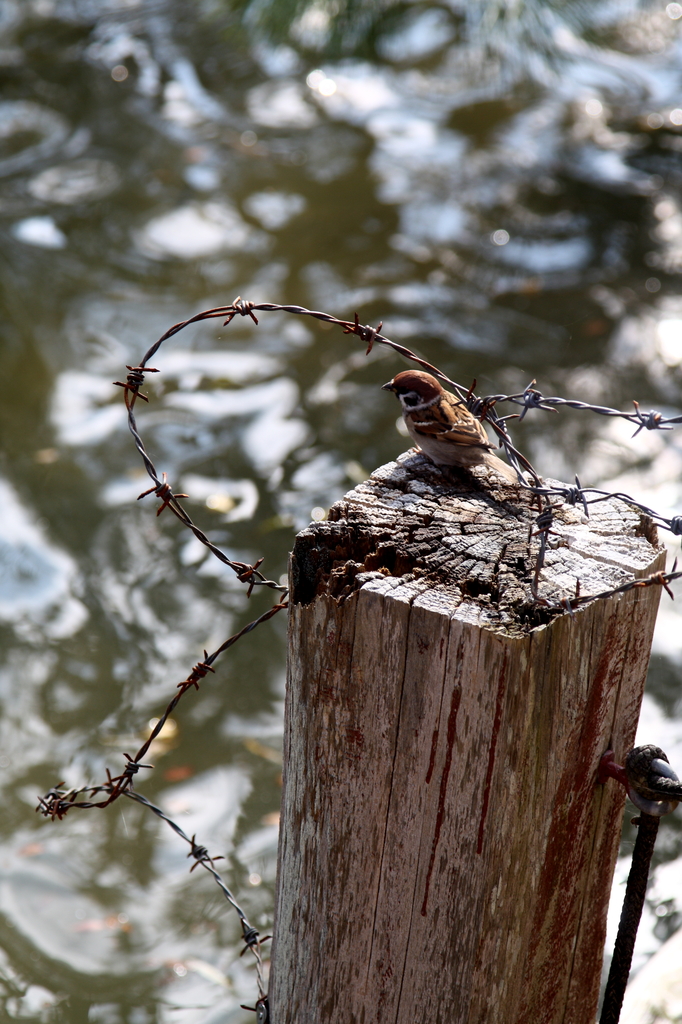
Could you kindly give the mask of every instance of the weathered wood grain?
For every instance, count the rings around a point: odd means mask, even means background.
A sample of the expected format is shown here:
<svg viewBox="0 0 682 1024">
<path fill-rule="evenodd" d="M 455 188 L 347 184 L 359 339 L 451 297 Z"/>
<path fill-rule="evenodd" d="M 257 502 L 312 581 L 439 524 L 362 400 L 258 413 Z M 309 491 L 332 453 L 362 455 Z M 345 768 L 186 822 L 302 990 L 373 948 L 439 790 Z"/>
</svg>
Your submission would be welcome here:
<svg viewBox="0 0 682 1024">
<path fill-rule="evenodd" d="M 595 785 L 598 758 L 609 745 L 621 756 L 633 743 L 660 589 L 650 588 L 588 605 L 571 617 L 532 604 L 530 585 L 539 539 L 530 535 L 538 510 L 525 493 L 478 475 L 444 474 L 419 454 L 409 454 L 378 471 L 330 509 L 329 520 L 302 531 L 293 550 L 283 800 L 270 1001 L 273 1024 L 582 1024 L 594 1021 L 610 882 L 617 852 L 623 797 L 618 788 Z M 590 520 L 570 505 L 559 507 L 540 581 L 541 594 L 572 597 L 579 578 L 582 594 L 596 593 L 661 568 L 663 556 L 652 524 L 622 503 L 606 502 L 591 508 Z"/>
</svg>

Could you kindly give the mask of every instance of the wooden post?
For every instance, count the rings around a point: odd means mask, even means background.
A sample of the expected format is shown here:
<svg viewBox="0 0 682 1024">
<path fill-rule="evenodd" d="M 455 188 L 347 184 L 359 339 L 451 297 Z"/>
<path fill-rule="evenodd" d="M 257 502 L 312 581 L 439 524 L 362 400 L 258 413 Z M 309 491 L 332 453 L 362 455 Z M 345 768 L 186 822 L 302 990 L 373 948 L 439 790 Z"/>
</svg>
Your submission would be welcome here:
<svg viewBox="0 0 682 1024">
<path fill-rule="evenodd" d="M 633 744 L 660 590 L 655 586 L 586 605 L 573 616 L 537 607 L 528 599 L 539 539 L 529 536 L 539 509 L 524 492 L 489 479 L 482 467 L 475 477 L 444 473 L 412 452 L 384 467 L 331 508 L 328 522 L 314 524 L 297 537 L 291 564 L 292 599 L 285 732 L 284 782 L 270 1003 L 272 1024 L 587 1024 L 595 1019 L 610 884 L 618 848 L 624 797 L 620 787 L 595 785 L 599 758 L 611 746 L 620 758 Z M 664 559 L 653 524 L 621 502 L 592 505 L 588 521 L 580 508 L 563 505 L 557 512 L 540 581 L 540 594 L 557 597 L 595 593 L 662 568 Z"/>
</svg>

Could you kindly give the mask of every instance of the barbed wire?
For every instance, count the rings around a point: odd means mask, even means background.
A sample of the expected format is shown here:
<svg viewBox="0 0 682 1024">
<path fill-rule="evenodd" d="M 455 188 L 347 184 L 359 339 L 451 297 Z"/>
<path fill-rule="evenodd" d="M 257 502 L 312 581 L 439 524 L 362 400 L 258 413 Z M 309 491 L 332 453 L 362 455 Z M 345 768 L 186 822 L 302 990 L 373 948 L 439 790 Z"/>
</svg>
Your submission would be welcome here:
<svg viewBox="0 0 682 1024">
<path fill-rule="evenodd" d="M 380 344 L 418 365 L 452 388 L 473 415 L 491 426 L 517 474 L 519 486 L 537 496 L 541 503 L 540 513 L 552 509 L 551 498 L 556 497 L 573 506 L 581 504 L 587 516 L 589 505 L 612 499 L 628 504 L 649 516 L 659 526 L 677 536 L 682 536 L 682 516 L 667 517 L 624 493 L 583 486 L 576 474 L 574 485 L 545 484 L 530 462 L 514 445 L 509 434 L 507 424 L 512 419 L 522 420 L 530 410 L 555 411 L 562 406 L 628 421 L 636 426 L 634 437 L 642 430 L 669 430 L 682 423 L 682 415 L 666 417 L 656 410 L 643 411 L 635 400 L 633 413 L 577 400 L 544 395 L 530 383 L 524 391 L 513 394 L 495 394 L 481 397 L 475 394 L 476 381 L 468 388 L 455 381 L 437 367 L 408 348 L 381 334 L 382 321 L 376 327 L 360 324 L 357 312 L 352 321 L 341 319 L 325 312 L 293 304 L 257 303 L 237 297 L 231 304 L 210 308 L 172 326 L 147 351 L 138 366 L 130 367 L 126 382 L 115 382 L 124 388 L 130 428 L 146 467 L 155 484 L 147 493 L 154 492 L 163 500 L 159 512 L 169 506 L 219 558 L 227 560 L 191 522 L 177 502 L 165 479 L 160 480 L 145 449 L 136 426 L 133 409 L 137 398 L 148 399 L 140 391 L 145 373 L 159 371 L 146 365 L 163 343 L 191 324 L 211 319 L 223 319 L 226 327 L 236 316 L 249 317 L 258 326 L 257 312 L 282 312 L 309 317 L 340 327 L 345 334 L 354 334 L 367 345 L 366 354 L 370 353 L 375 344 Z M 276 585 L 257 574 L 257 583 L 253 582 L 260 561 L 252 566 L 226 561 L 239 568 L 238 578 L 251 581 L 249 593 L 254 585 Z M 499 416 L 495 406 L 505 402 L 521 406 L 522 412 Z M 539 558 L 540 566 L 545 553 L 541 544 Z M 532 482 L 528 482 L 523 473 L 531 474 Z"/>
<path fill-rule="evenodd" d="M 255 958 L 258 993 L 258 1005 L 265 1013 L 264 1021 L 268 1019 L 268 1005 L 263 976 L 263 965 L 260 946 L 263 941 L 258 930 L 249 923 L 242 909 L 214 866 L 214 861 L 223 858 L 210 855 L 205 847 L 196 842 L 196 836 L 190 837 L 162 810 L 133 788 L 133 781 L 140 769 L 154 767 L 142 761 L 180 701 L 190 689 L 199 690 L 201 680 L 210 672 L 214 672 L 213 665 L 217 658 L 243 637 L 289 605 L 285 598 L 231 636 L 210 655 L 205 650 L 203 659 L 194 666 L 185 680 L 177 685 L 177 692 L 169 702 L 161 717 L 157 720 L 148 737 L 133 757 L 124 752 L 123 756 L 126 760 L 125 770 L 113 778 L 108 768 L 106 783 L 67 789 L 60 783 L 38 798 L 37 812 L 53 820 L 61 820 L 72 810 L 104 809 L 121 797 L 132 799 L 151 811 L 168 824 L 176 834 L 191 845 L 189 856 L 195 858 L 190 873 L 199 865 L 209 872 L 240 919 L 245 946 L 242 953 L 249 949 Z M 78 799 L 85 796 L 89 799 Z"/>
<path fill-rule="evenodd" d="M 146 355 L 139 366 L 126 366 L 129 372 L 125 382 L 117 381 L 113 383 L 123 388 L 128 417 L 128 425 L 138 451 L 142 458 L 145 469 L 152 482 L 152 486 L 138 496 L 137 501 L 153 493 L 162 501 L 156 512 L 157 517 L 167 508 L 176 516 L 213 555 L 235 572 L 239 581 L 248 584 L 247 598 L 251 596 L 254 587 L 261 586 L 282 592 L 286 589 L 275 581 L 267 579 L 258 569 L 265 559 L 261 558 L 251 565 L 245 562 L 233 560 L 208 538 L 206 534 L 195 524 L 178 499 L 189 497 L 185 494 L 173 491 L 165 472 L 159 474 L 141 439 L 134 413 L 135 402 L 139 398 L 148 403 L 148 397 L 138 390 L 144 382 L 144 373 L 159 372 L 156 368 L 145 367 L 145 363 L 165 338 L 178 331 L 172 328 Z M 181 325 L 176 325 L 177 330 L 190 323 L 207 317 L 200 314 Z"/>
<path fill-rule="evenodd" d="M 229 638 L 210 655 L 204 650 L 204 658 L 195 665 L 185 680 L 177 684 L 178 691 L 169 702 L 161 717 L 157 720 L 149 735 L 134 756 L 122 753 L 127 762 L 122 775 L 112 777 L 108 769 L 106 782 L 96 786 L 89 785 L 76 789 L 62 790 L 62 782 L 40 797 L 36 810 L 46 817 L 61 819 L 72 809 L 104 808 L 133 789 L 133 780 L 140 769 L 153 767 L 142 762 L 153 742 L 161 733 L 168 719 L 186 693 L 192 689 L 199 690 L 201 681 L 210 672 L 214 672 L 213 665 L 217 658 L 244 636 L 288 606 L 288 600 L 282 600 Z M 108 794 L 105 800 L 93 802 L 93 797 L 100 793 Z M 90 793 L 90 800 L 78 801 L 78 796 Z"/>
<path fill-rule="evenodd" d="M 381 334 L 382 322 L 375 327 L 361 324 L 356 312 L 353 321 L 341 319 L 325 312 L 291 304 L 256 303 L 237 297 L 231 304 L 208 309 L 174 325 L 149 348 L 138 366 L 130 367 L 126 382 L 115 382 L 125 389 L 131 430 L 146 467 L 155 484 L 147 493 L 156 492 L 164 501 L 159 511 L 165 507 L 169 492 L 160 493 L 166 480 L 159 480 L 138 434 L 132 410 L 137 397 L 148 399 L 138 391 L 144 382 L 144 373 L 159 371 L 146 365 L 164 342 L 191 324 L 210 319 L 223 319 L 225 327 L 237 316 L 248 316 L 258 325 L 257 312 L 281 312 L 310 317 L 342 328 L 344 333 L 357 335 L 367 345 L 366 354 L 371 353 L 374 344 L 379 344 L 414 362 L 452 388 L 473 414 L 491 426 L 517 472 L 519 485 L 541 497 L 560 496 L 569 504 L 582 503 L 586 510 L 589 504 L 613 498 L 627 502 L 658 521 L 658 525 L 682 537 L 682 516 L 667 518 L 627 495 L 582 486 L 577 475 L 575 485 L 544 487 L 539 475 L 530 462 L 513 444 L 506 424 L 513 419 L 523 420 L 530 410 L 555 411 L 562 406 L 613 418 L 621 418 L 636 425 L 635 436 L 642 430 L 669 430 L 682 423 L 682 414 L 668 417 L 655 410 L 643 411 L 637 401 L 633 401 L 634 413 L 572 399 L 544 395 L 534 387 L 535 379 L 520 393 L 477 396 L 474 392 L 476 381 L 468 388 L 455 381 L 437 367 L 408 348 Z M 521 406 L 522 412 L 499 416 L 494 408 L 505 401 Z M 522 472 L 530 473 L 534 482 L 529 485 Z"/>
<path fill-rule="evenodd" d="M 189 837 L 180 826 L 167 815 L 164 811 L 141 794 L 129 788 L 123 790 L 117 789 L 117 779 L 110 779 L 106 784 L 78 790 L 63 790 L 61 785 L 53 788 L 48 795 L 54 805 L 61 805 L 62 810 L 56 810 L 53 816 L 63 817 L 70 807 L 86 808 L 107 806 L 111 800 L 97 803 L 77 802 L 75 798 L 79 793 L 88 792 L 93 796 L 99 793 L 109 793 L 112 799 L 123 796 L 143 806 L 168 824 L 173 831 L 191 847 L 187 856 L 193 858 L 194 862 L 190 868 L 191 874 L 197 866 L 204 868 L 213 878 L 227 901 L 237 913 L 242 930 L 242 938 L 245 944 L 241 954 L 249 950 L 255 958 L 258 993 L 259 1000 L 266 998 L 261 951 L 261 946 L 270 936 L 261 937 L 259 931 L 252 925 L 231 891 L 215 868 L 214 862 L 226 858 L 209 854 L 207 848 L 196 841 L 196 835 Z M 42 813 L 47 814 L 48 810 L 41 807 Z"/>
<path fill-rule="evenodd" d="M 597 594 L 581 595 L 578 580 L 574 597 L 559 599 L 539 595 L 539 582 L 556 509 L 551 500 L 556 497 L 573 506 L 580 504 L 588 517 L 590 505 L 614 498 L 636 508 L 676 536 L 682 536 L 682 516 L 666 517 L 624 493 L 582 486 L 576 474 L 575 485 L 545 484 L 528 459 L 513 444 L 507 427 L 510 420 L 522 421 L 529 411 L 555 411 L 562 406 L 629 421 L 636 427 L 633 437 L 643 430 L 669 430 L 682 422 L 682 415 L 667 417 L 654 410 L 643 412 L 635 400 L 633 413 L 575 400 L 543 395 L 532 382 L 521 393 L 480 396 L 475 395 L 476 380 L 468 389 L 446 375 L 441 370 L 406 347 L 381 334 L 382 322 L 376 327 L 360 324 L 357 312 L 352 321 L 297 305 L 253 302 L 237 297 L 231 304 L 210 308 L 172 326 L 149 348 L 138 365 L 128 365 L 126 380 L 114 383 L 123 388 L 130 432 L 153 486 L 139 495 L 140 499 L 152 493 L 161 500 L 157 516 L 168 508 L 216 558 L 232 569 L 251 597 L 254 587 L 265 587 L 281 593 L 280 601 L 227 640 L 210 655 L 206 651 L 185 679 L 177 685 L 177 691 L 135 755 L 123 754 L 126 762 L 122 774 L 113 777 L 108 769 L 106 782 L 67 790 L 61 782 L 38 799 L 37 812 L 52 819 L 62 819 L 73 809 L 104 809 L 121 797 L 133 800 L 166 822 L 190 847 L 189 856 L 195 859 L 190 871 L 199 865 L 209 872 L 240 919 L 245 947 L 255 956 L 258 992 L 257 1021 L 267 1021 L 269 1012 L 264 983 L 259 931 L 248 923 L 245 914 L 215 868 L 214 861 L 222 858 L 210 856 L 206 848 L 188 836 L 166 813 L 133 788 L 133 780 L 141 769 L 153 767 L 142 761 L 181 699 L 191 689 L 197 690 L 218 657 L 241 638 L 288 606 L 285 587 L 261 573 L 262 556 L 252 564 L 230 559 L 193 521 L 179 500 L 188 496 L 173 490 L 165 472 L 158 472 L 141 436 L 135 416 L 136 400 L 149 401 L 141 391 L 146 374 L 161 372 L 148 364 L 163 343 L 192 324 L 211 319 L 223 319 L 225 327 L 237 316 L 248 317 L 258 326 L 257 312 L 281 312 L 310 317 L 343 329 L 344 334 L 353 334 L 366 344 L 368 355 L 375 344 L 383 345 L 426 370 L 452 389 L 472 413 L 492 428 L 517 474 L 518 486 L 535 496 L 539 504 L 535 536 L 540 539 L 531 589 L 531 600 L 539 606 L 573 615 L 576 609 L 592 601 L 604 599 L 641 587 L 662 586 L 672 596 L 668 584 L 682 577 L 674 562 L 671 572 L 658 572 Z M 521 407 L 521 412 L 499 416 L 496 407 L 506 402 Z"/>
</svg>

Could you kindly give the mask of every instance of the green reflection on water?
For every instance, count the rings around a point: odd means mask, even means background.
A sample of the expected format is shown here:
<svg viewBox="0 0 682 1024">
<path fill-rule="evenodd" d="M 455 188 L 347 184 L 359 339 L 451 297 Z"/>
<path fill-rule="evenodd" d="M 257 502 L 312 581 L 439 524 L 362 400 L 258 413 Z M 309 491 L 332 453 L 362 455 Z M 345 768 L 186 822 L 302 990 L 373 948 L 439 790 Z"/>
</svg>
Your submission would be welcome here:
<svg viewBox="0 0 682 1024">
<path fill-rule="evenodd" d="M 0 985 L 8 1018 L 100 1021 L 205 1020 L 243 1020 L 238 1002 L 254 1000 L 254 977 L 236 957 L 240 930 L 209 879 L 189 878 L 183 846 L 134 806 L 48 824 L 34 814 L 35 796 L 61 779 L 74 786 L 115 770 L 198 658 L 267 607 L 270 595 L 255 593 L 247 607 L 242 590 L 168 518 L 154 518 L 154 499 L 134 500 L 147 487 L 112 384 L 172 322 L 233 298 L 297 302 L 376 324 L 482 393 L 518 389 L 537 376 L 542 390 L 623 406 L 636 396 L 645 406 L 678 407 L 682 340 L 679 85 L 674 53 L 682 22 L 650 9 L 627 13 L 601 3 L 536 18 L 537 8 L 511 26 L 426 5 L 379 24 L 359 58 L 335 62 L 299 35 L 277 46 L 241 35 L 223 9 L 158 2 L 44 2 L 2 8 L 0 147 L 3 513 L 0 541 L 1 682 L 0 775 L 4 783 Z M 377 388 L 400 365 L 384 351 L 365 359 L 357 342 L 316 323 L 266 313 L 259 324 L 199 325 L 166 343 L 146 387 L 152 401 L 139 419 L 158 466 L 191 495 L 188 507 L 201 527 L 238 559 L 264 556 L 268 576 L 283 574 L 295 529 L 404 446 L 393 401 Z M 285 627 L 281 616 L 241 642 L 176 713 L 177 735 L 153 754 L 154 770 L 139 786 L 212 850 L 227 854 L 226 875 L 255 924 L 268 932 L 273 898 Z M 542 472 L 592 483 L 620 479 L 660 509 L 679 509 L 679 441 L 651 434 L 634 442 L 613 426 L 564 413 L 520 425 L 514 435 Z M 675 723 L 680 670 L 672 621 L 652 677 L 652 696 Z M 677 856 L 677 825 L 667 823 L 666 857 Z"/>
</svg>

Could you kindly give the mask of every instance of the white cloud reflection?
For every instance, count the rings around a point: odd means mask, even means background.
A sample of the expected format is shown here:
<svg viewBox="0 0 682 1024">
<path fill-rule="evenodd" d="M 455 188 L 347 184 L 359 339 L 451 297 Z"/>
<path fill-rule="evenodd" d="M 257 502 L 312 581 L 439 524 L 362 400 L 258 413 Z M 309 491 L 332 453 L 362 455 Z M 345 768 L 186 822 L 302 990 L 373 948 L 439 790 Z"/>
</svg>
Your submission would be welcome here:
<svg viewBox="0 0 682 1024">
<path fill-rule="evenodd" d="M 91 445 L 99 443 L 126 423 L 126 411 L 122 403 L 110 404 L 116 395 L 110 380 L 80 371 L 66 371 L 57 378 L 52 403 L 51 418 L 62 443 L 69 445 Z"/>
<path fill-rule="evenodd" d="M 72 971 L 86 975 L 125 972 L 134 966 L 120 951 L 120 924 L 115 915 L 107 919 L 101 905 L 86 895 L 74 892 L 70 878 L 49 864 L 37 861 L 0 872 L 0 911 L 24 942 L 37 952 Z"/>
<path fill-rule="evenodd" d="M 83 159 L 51 167 L 37 175 L 29 181 L 27 188 L 32 195 L 42 201 L 69 205 L 84 201 L 91 201 L 102 198 L 112 192 L 119 186 L 121 178 L 117 168 L 107 160 Z"/>
<path fill-rule="evenodd" d="M 290 221 L 304 210 L 306 206 L 306 200 L 302 195 L 273 191 L 252 193 L 244 202 L 244 208 L 249 215 L 257 219 L 268 230 L 277 230 L 287 225 Z"/>
<path fill-rule="evenodd" d="M 189 500 L 203 502 L 209 508 L 222 514 L 224 522 L 236 522 L 252 519 L 259 504 L 259 493 L 254 481 L 247 479 L 236 480 L 211 478 L 194 474 L 187 474 L 182 477 L 181 489 L 189 495 Z"/>
<path fill-rule="evenodd" d="M 454 24 L 445 11 L 439 8 L 431 9 L 420 8 L 399 31 L 380 37 L 377 43 L 377 50 L 382 57 L 391 61 L 399 62 L 411 60 L 420 60 L 442 48 L 450 42 L 455 34 Z"/>
<path fill-rule="evenodd" d="M 161 794 L 157 802 L 183 829 L 188 835 L 196 834 L 212 852 L 230 850 L 235 827 L 244 802 L 252 790 L 252 782 L 244 769 L 235 767 L 219 767 L 198 775 L 189 782 L 175 786 Z M 169 828 L 160 828 L 159 835 L 160 841 L 155 856 L 157 869 L 164 872 L 180 872 L 184 875 L 187 869 L 187 848 Z"/>
<path fill-rule="evenodd" d="M 400 106 L 400 98 L 390 85 L 388 75 L 365 63 L 348 63 L 340 70 L 326 76 L 324 81 L 333 81 L 336 87 L 333 92 L 324 93 L 311 88 L 311 93 L 330 117 L 362 125 L 370 115 L 380 110 L 394 108 Z"/>
<path fill-rule="evenodd" d="M 667 318 L 660 321 L 657 328 L 659 353 L 665 364 L 670 367 L 679 366 L 682 361 L 682 318 Z"/>
<path fill-rule="evenodd" d="M 229 203 L 215 201 L 203 203 L 192 203 L 150 219 L 142 230 L 135 233 L 135 241 L 139 249 L 148 256 L 159 259 L 169 258 L 190 259 L 214 255 L 222 251 L 242 251 L 246 248 L 262 248 L 267 238 L 247 224 Z"/>
<path fill-rule="evenodd" d="M 305 89 L 297 81 L 284 79 L 272 82 L 267 82 L 252 89 L 248 94 L 246 103 L 249 116 L 258 124 L 278 128 L 309 128 L 318 122 L 318 115 L 314 108 L 307 102 Z"/>
<path fill-rule="evenodd" d="M 11 231 L 16 239 L 26 244 L 48 249 L 61 249 L 66 247 L 67 239 L 63 232 L 59 229 L 53 218 L 49 216 L 36 216 L 23 219 L 13 225 Z"/>
<path fill-rule="evenodd" d="M 204 419 L 213 420 L 231 417 L 249 417 L 250 423 L 243 431 L 242 442 L 245 452 L 257 470 L 267 472 L 277 467 L 292 450 L 303 444 L 308 434 L 308 427 L 301 418 L 291 417 L 299 402 L 298 388 L 292 380 L 283 377 L 267 383 L 239 390 L 218 389 L 195 392 L 178 391 L 168 396 L 167 405 L 191 412 Z"/>
<path fill-rule="evenodd" d="M 2 513 L 0 520 L 0 620 L 39 630 L 52 637 L 67 637 L 78 631 L 88 617 L 87 609 L 72 593 L 78 582 L 76 564 L 68 554 L 48 541 L 42 528 L 20 501 L 15 491 L 8 482 L 0 478 L 0 506 Z"/>
</svg>

